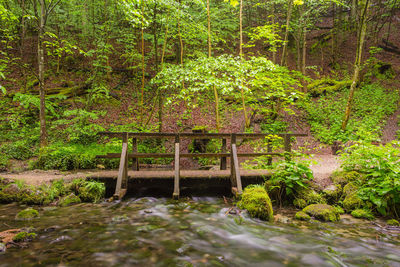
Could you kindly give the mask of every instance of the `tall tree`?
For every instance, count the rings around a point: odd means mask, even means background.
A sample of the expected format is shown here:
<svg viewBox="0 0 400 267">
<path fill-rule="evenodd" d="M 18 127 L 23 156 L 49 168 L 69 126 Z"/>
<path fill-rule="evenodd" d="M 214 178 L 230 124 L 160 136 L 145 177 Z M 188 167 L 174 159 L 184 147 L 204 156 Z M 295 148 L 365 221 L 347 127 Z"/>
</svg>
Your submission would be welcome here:
<svg viewBox="0 0 400 267">
<path fill-rule="evenodd" d="M 362 60 L 362 55 L 365 39 L 367 28 L 367 23 L 368 11 L 370 3 L 370 0 L 365 0 L 360 3 L 361 7 L 361 14 L 359 23 L 357 47 L 355 63 L 353 76 L 346 108 L 344 117 L 341 128 L 342 130 L 346 129 L 349 119 L 351 111 L 354 95 L 357 85 L 359 79 L 360 71 Z"/>
</svg>

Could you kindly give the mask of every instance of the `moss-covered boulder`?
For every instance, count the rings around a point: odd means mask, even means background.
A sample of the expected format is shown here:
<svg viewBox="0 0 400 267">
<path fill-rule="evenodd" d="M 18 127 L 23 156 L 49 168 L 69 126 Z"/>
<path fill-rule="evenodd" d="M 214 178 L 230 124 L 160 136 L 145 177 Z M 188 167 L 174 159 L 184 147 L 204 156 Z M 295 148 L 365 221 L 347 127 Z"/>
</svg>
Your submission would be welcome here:
<svg viewBox="0 0 400 267">
<path fill-rule="evenodd" d="M 16 219 L 19 220 L 31 220 L 35 218 L 39 217 L 39 212 L 36 210 L 32 208 L 28 208 L 26 209 L 21 211 L 16 215 Z"/>
<path fill-rule="evenodd" d="M 391 219 L 386 222 L 388 224 L 386 225 L 395 226 L 400 226 L 400 222 L 394 219 Z"/>
<path fill-rule="evenodd" d="M 293 200 L 293 204 L 295 207 L 303 209 L 304 208 L 308 205 L 306 200 L 305 200 L 301 198 L 296 198 Z"/>
<path fill-rule="evenodd" d="M 303 213 L 304 212 L 313 217 L 314 217 L 319 220 L 335 222 L 340 220 L 340 215 L 338 211 L 335 207 L 325 204 L 312 204 L 303 209 Z"/>
<path fill-rule="evenodd" d="M 374 220 L 375 218 L 371 211 L 370 210 L 360 209 L 356 209 L 351 212 L 351 215 L 356 218 L 368 219 L 369 220 Z"/>
<path fill-rule="evenodd" d="M 21 190 L 19 186 L 19 185 L 12 183 L 4 186 L 0 192 L 0 203 L 10 203 L 19 201 L 20 192 Z"/>
<path fill-rule="evenodd" d="M 245 209 L 249 212 L 250 216 L 264 220 L 272 221 L 274 217 L 273 218 L 273 213 L 272 204 L 268 194 L 263 186 L 248 186 L 244 191 L 242 195 L 241 199 L 237 204 L 240 209 Z"/>
<path fill-rule="evenodd" d="M 355 191 L 355 193 L 347 195 L 343 201 L 343 208 L 344 208 L 346 212 L 350 212 L 356 209 L 362 208 L 364 204 L 362 200 L 358 197 L 357 193 Z"/>
<path fill-rule="evenodd" d="M 346 184 L 343 188 L 343 194 L 344 196 L 348 196 L 352 194 L 356 193 L 359 187 L 354 183 L 352 182 L 350 182 Z"/>
<path fill-rule="evenodd" d="M 30 241 L 36 238 L 36 233 L 20 232 L 13 237 L 13 241 L 17 243 L 21 242 L 25 242 Z"/>
<path fill-rule="evenodd" d="M 308 221 L 311 220 L 311 217 L 306 213 L 302 211 L 300 211 L 295 214 L 295 219 L 304 221 Z"/>
<path fill-rule="evenodd" d="M 336 202 L 340 197 L 342 193 L 342 188 L 341 184 L 332 184 L 334 185 L 330 185 L 323 190 L 323 194 L 327 200 L 328 199 L 330 201 Z"/>
<path fill-rule="evenodd" d="M 64 207 L 72 205 L 81 203 L 81 199 L 73 193 L 70 194 L 60 199 L 58 203 L 59 206 Z"/>
<path fill-rule="evenodd" d="M 332 174 L 331 179 L 334 184 L 339 184 L 343 186 L 351 182 L 359 180 L 364 180 L 365 177 L 361 174 L 359 172 L 353 171 L 337 171 Z"/>
</svg>

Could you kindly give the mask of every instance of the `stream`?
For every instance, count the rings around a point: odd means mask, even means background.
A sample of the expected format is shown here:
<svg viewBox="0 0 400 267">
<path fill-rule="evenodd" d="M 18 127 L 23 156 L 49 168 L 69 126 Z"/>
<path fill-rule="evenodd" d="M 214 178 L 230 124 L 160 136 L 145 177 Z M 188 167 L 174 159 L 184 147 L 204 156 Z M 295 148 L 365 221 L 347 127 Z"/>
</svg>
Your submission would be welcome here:
<svg viewBox="0 0 400 267">
<path fill-rule="evenodd" d="M 30 221 L 15 221 L 15 214 L 27 207 L 14 204 L 0 205 L 0 232 L 12 228 L 33 227 L 39 236 L 25 248 L 10 248 L 5 253 L 0 255 L 0 266 L 168 266 L 400 266 L 400 243 L 399 232 L 382 231 L 368 221 L 356 220 L 344 216 L 339 223 L 301 222 L 292 220 L 292 215 L 282 216 L 281 222 L 271 223 L 249 218 L 245 212 L 239 214 L 220 198 L 209 198 L 203 197 L 176 201 L 160 198 L 133 198 L 118 202 L 95 204 L 83 204 L 67 207 L 46 207 L 39 209 L 40 218 Z"/>
</svg>

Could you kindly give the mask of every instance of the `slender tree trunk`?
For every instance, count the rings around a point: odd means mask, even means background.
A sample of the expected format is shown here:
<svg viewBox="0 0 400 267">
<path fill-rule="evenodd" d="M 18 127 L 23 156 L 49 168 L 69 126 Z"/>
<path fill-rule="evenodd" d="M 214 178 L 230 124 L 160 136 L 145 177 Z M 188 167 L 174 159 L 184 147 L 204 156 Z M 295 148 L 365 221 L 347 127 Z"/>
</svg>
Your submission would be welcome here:
<svg viewBox="0 0 400 267">
<path fill-rule="evenodd" d="M 21 28 L 20 45 L 20 56 L 22 60 L 23 54 L 24 43 L 26 33 L 25 20 L 25 0 L 22 0 L 21 2 L 22 16 L 21 20 L 21 24 L 22 30 Z"/>
<path fill-rule="evenodd" d="M 272 25 L 275 25 L 275 4 L 273 4 L 273 15 L 271 16 L 272 20 L 271 23 L 272 21 Z M 276 47 L 275 47 L 272 53 L 272 60 L 275 65 L 276 63 Z M 271 28 L 273 29 L 273 34 L 275 34 L 275 27 Z"/>
<path fill-rule="evenodd" d="M 141 0 L 141 11 L 142 15 L 141 24 L 141 43 L 142 61 L 142 76 L 141 93 L 140 102 L 141 118 L 143 114 L 144 97 L 144 93 L 145 77 L 145 59 L 144 40 L 144 0 Z"/>
<path fill-rule="evenodd" d="M 356 58 L 355 63 L 353 76 L 346 108 L 344 117 L 341 128 L 343 130 L 345 130 L 347 126 L 351 111 L 354 95 L 359 77 L 362 59 L 362 55 L 363 49 L 366 33 L 367 27 L 367 23 L 366 23 L 368 11 L 370 0 L 366 0 L 362 10 L 361 18 L 359 28 L 359 35 L 358 33 L 359 38 L 357 44 Z"/>
<path fill-rule="evenodd" d="M 302 51 L 302 66 L 301 70 L 303 75 L 307 74 L 306 73 L 306 65 L 307 47 L 307 39 L 306 41 L 307 33 L 307 28 L 305 25 L 303 28 L 303 34 Z"/>
<path fill-rule="evenodd" d="M 218 133 L 220 129 L 220 123 L 219 106 L 219 99 L 218 92 L 215 85 L 213 87 L 214 91 L 215 101 L 216 120 L 216 129 Z"/>
<path fill-rule="evenodd" d="M 154 3 L 153 16 L 153 34 L 154 48 L 155 60 L 155 64 L 156 72 L 158 72 L 158 66 L 159 68 L 158 59 L 158 43 L 157 28 L 157 24 L 156 20 L 157 14 L 157 2 Z"/>
<path fill-rule="evenodd" d="M 293 6 L 293 0 L 289 0 L 288 4 L 288 8 L 287 15 L 285 32 L 283 46 L 281 61 L 281 65 L 284 66 L 288 65 L 287 64 L 287 56 L 288 52 L 287 52 L 289 29 L 292 12 Z"/>
<path fill-rule="evenodd" d="M 207 0 L 207 12 L 208 28 L 208 57 L 211 57 L 211 52 L 212 54 L 211 49 L 212 48 L 211 41 L 211 27 L 210 10 L 210 0 Z"/>
<path fill-rule="evenodd" d="M 158 122 L 159 120 L 158 131 L 161 132 L 162 132 L 163 124 L 162 115 L 163 117 L 163 96 L 161 92 L 159 93 L 158 112 Z M 161 58 L 161 72 L 163 69 L 164 61 L 166 48 L 168 35 L 169 24 L 169 17 L 170 15 L 168 10 L 168 13 L 166 23 L 165 35 L 164 40 Z"/>
<path fill-rule="evenodd" d="M 45 70 L 44 69 L 45 65 L 44 58 L 44 47 L 43 42 L 45 22 L 45 15 L 46 17 L 45 9 L 45 5 L 44 0 L 40 0 L 40 12 L 38 38 L 38 69 L 39 83 L 40 105 L 40 112 L 39 116 L 40 120 L 40 146 L 43 147 L 47 146 L 47 136 L 46 121 L 45 98 L 45 87 L 44 74 Z"/>
<path fill-rule="evenodd" d="M 243 22 L 243 0 L 240 0 L 239 15 L 239 27 L 240 31 L 239 52 L 240 57 L 244 56 L 243 55 L 243 28 L 242 30 Z"/>
</svg>

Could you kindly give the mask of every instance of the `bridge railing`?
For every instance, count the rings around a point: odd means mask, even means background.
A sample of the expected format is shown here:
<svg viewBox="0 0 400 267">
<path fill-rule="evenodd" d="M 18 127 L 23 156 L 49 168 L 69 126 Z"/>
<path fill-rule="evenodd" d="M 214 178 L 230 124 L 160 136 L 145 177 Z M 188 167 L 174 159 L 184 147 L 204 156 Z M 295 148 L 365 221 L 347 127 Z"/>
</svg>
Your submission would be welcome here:
<svg viewBox="0 0 400 267">
<path fill-rule="evenodd" d="M 296 133 L 264 134 L 266 133 L 148 133 L 126 132 L 100 132 L 99 135 L 122 139 L 122 153 L 109 153 L 106 155 L 98 155 L 97 158 L 120 158 L 120 166 L 118 176 L 116 191 L 114 195 L 115 198 L 122 198 L 127 189 L 128 169 L 128 165 L 129 159 L 132 159 L 132 167 L 134 171 L 139 171 L 139 158 L 174 158 L 174 190 L 173 197 L 179 197 L 180 163 L 180 158 L 209 157 L 215 157 L 220 158 L 220 170 L 227 170 L 227 158 L 230 157 L 231 166 L 230 172 L 232 191 L 241 195 L 242 191 L 239 162 L 238 158 L 243 157 L 247 157 L 270 156 L 267 163 L 272 164 L 272 156 L 283 156 L 289 159 L 291 151 L 291 138 L 296 137 L 307 136 L 306 134 Z M 181 139 L 222 139 L 221 152 L 211 153 L 180 153 Z M 139 153 L 137 147 L 139 139 L 174 139 L 175 144 L 174 149 L 174 153 Z M 243 153 L 237 152 L 237 141 L 241 139 L 266 139 L 267 145 L 267 152 L 249 152 Z M 283 139 L 284 153 L 276 152 L 272 152 L 272 141 L 275 136 L 279 136 Z M 128 140 L 132 137 L 132 152 L 128 153 Z M 227 151 L 227 140 L 230 144 L 230 152 Z"/>
</svg>

